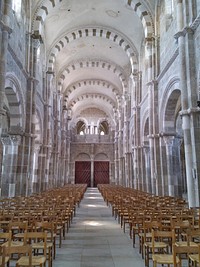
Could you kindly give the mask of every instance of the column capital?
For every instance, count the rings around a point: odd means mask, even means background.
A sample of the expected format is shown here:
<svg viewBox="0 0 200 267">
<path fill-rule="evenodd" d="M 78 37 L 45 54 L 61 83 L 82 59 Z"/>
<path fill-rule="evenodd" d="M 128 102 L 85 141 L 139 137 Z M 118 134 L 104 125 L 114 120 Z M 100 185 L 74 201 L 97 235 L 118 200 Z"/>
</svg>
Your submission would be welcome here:
<svg viewBox="0 0 200 267">
<path fill-rule="evenodd" d="M 11 141 L 10 136 L 4 136 L 6 137 L 1 137 L 1 141 L 4 146 L 11 145 Z"/>
<path fill-rule="evenodd" d="M 157 86 L 158 85 L 158 81 L 156 80 L 152 80 L 150 81 L 145 85 L 150 86 Z"/>
<path fill-rule="evenodd" d="M 19 145 L 20 145 L 21 141 L 21 138 L 23 138 L 19 135 L 10 135 L 10 137 L 12 144 L 16 146 Z"/>
</svg>

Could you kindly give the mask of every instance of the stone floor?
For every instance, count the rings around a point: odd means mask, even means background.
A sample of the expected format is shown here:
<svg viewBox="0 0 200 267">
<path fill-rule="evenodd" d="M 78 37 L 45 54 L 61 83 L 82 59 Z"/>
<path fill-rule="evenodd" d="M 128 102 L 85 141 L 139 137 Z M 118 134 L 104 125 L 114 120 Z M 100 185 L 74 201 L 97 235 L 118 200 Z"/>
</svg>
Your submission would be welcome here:
<svg viewBox="0 0 200 267">
<path fill-rule="evenodd" d="M 53 262 L 53 267 L 128 267 L 144 267 L 144 262 L 138 252 L 138 248 L 133 249 L 132 242 L 129 237 L 128 231 L 124 234 L 118 223 L 111 215 L 111 208 L 107 207 L 102 197 L 97 188 L 88 188 L 82 201 L 79 208 L 77 208 L 77 213 L 66 236 L 66 240 L 63 240 L 62 247 L 57 249 L 56 259 Z"/>
</svg>

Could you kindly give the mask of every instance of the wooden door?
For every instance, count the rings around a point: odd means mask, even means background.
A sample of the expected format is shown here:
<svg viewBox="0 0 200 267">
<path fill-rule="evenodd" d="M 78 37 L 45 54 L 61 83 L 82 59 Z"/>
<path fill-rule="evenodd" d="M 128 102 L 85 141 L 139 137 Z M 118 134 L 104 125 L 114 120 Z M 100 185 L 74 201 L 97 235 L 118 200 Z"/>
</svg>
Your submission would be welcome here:
<svg viewBox="0 0 200 267">
<path fill-rule="evenodd" d="M 95 161 L 94 164 L 94 187 L 95 187 L 99 184 L 109 184 L 109 162 L 101 161 Z"/>
<path fill-rule="evenodd" d="M 80 161 L 75 162 L 75 183 L 78 184 L 87 184 L 89 188 L 90 186 L 91 188 L 91 162 L 89 161 Z"/>
</svg>

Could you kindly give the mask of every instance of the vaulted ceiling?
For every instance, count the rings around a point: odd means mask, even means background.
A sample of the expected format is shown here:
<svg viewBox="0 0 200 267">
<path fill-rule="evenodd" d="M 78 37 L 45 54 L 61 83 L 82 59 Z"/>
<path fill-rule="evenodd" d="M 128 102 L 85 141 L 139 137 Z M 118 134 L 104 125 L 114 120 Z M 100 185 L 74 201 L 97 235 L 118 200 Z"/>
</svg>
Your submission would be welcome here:
<svg viewBox="0 0 200 267">
<path fill-rule="evenodd" d="M 154 33 L 153 17 L 155 6 L 155 0 L 82 0 L 34 0 L 32 4 L 32 20 L 33 18 L 32 30 L 33 34 L 43 36 L 47 53 L 47 70 L 55 73 L 57 80 L 57 86 L 64 96 L 65 103 L 66 107 L 72 111 L 72 124 L 87 113 L 83 112 L 94 108 L 103 111 L 110 123 L 114 124 L 114 115 L 118 112 L 123 100 L 122 96 L 128 89 L 129 76 L 132 72 L 136 72 L 138 69 L 140 53 L 143 46 L 144 39 L 149 37 Z"/>
</svg>

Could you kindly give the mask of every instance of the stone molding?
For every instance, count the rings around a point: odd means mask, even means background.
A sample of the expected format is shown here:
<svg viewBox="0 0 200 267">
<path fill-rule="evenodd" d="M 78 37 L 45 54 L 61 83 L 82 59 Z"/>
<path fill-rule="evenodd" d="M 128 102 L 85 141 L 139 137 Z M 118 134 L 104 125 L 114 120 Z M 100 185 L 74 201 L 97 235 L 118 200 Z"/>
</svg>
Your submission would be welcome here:
<svg viewBox="0 0 200 267">
<path fill-rule="evenodd" d="M 164 76 L 174 62 L 179 54 L 179 48 L 177 48 L 171 58 L 165 66 L 161 71 L 157 78 L 158 83 Z"/>
<path fill-rule="evenodd" d="M 197 31 L 196 30 L 200 25 L 200 13 L 195 19 L 191 25 L 190 26 L 193 31 Z"/>
</svg>

